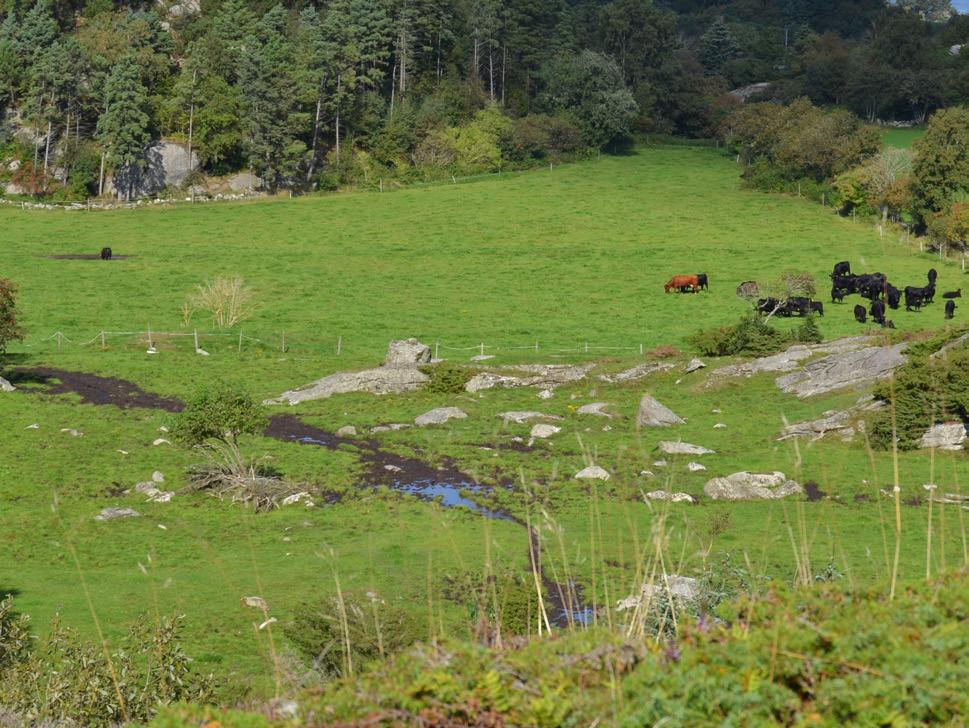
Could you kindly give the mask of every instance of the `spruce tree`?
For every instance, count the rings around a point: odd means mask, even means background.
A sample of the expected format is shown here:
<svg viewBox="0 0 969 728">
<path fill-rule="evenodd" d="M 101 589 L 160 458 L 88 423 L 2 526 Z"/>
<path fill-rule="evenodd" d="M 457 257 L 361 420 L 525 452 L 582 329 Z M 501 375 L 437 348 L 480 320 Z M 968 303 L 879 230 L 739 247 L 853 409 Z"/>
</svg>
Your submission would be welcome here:
<svg viewBox="0 0 969 728">
<path fill-rule="evenodd" d="M 149 117 L 147 113 L 147 93 L 140 79 L 138 67 L 132 55 L 127 55 L 112 70 L 105 86 L 105 107 L 97 122 L 97 137 L 106 153 L 106 160 L 115 171 L 115 185 L 120 197 L 123 191 L 126 199 L 131 201 L 136 177 L 144 168 L 146 148 L 150 140 L 149 131 Z"/>
<path fill-rule="evenodd" d="M 725 63 L 738 54 L 739 48 L 724 19 L 721 15 L 710 26 L 702 37 L 701 61 L 708 70 L 714 73 L 720 73 Z"/>
</svg>

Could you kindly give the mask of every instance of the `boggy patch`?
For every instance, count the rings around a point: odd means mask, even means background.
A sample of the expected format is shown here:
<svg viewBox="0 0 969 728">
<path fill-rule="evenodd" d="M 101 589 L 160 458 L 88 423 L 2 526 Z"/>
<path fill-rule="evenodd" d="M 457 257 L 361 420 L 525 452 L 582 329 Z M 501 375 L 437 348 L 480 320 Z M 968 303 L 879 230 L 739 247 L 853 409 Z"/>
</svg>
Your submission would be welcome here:
<svg viewBox="0 0 969 728">
<path fill-rule="evenodd" d="M 79 395 L 84 403 L 98 405 L 112 405 L 122 409 L 135 408 L 158 409 L 169 412 L 178 412 L 184 409 L 184 403 L 177 399 L 164 397 L 144 390 L 132 382 L 118 378 L 106 377 L 94 374 L 46 367 L 34 367 L 13 369 L 8 378 L 13 385 L 41 385 L 38 387 L 26 386 L 22 391 L 29 393 L 36 392 L 54 395 L 72 393 Z"/>
<path fill-rule="evenodd" d="M 102 259 L 100 254 L 56 254 L 58 255 L 40 256 L 46 259 L 53 260 L 94 260 L 108 262 L 119 260 L 125 260 L 135 256 L 113 254 L 111 258 Z"/>
</svg>

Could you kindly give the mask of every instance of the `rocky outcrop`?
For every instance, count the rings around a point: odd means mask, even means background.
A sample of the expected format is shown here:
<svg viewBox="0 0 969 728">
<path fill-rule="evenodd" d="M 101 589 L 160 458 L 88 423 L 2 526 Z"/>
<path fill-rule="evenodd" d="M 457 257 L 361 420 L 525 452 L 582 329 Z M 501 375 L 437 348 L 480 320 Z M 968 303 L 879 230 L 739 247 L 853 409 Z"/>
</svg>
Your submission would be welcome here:
<svg viewBox="0 0 969 728">
<path fill-rule="evenodd" d="M 507 373 L 489 371 L 480 373 L 471 378 L 465 385 L 465 390 L 471 393 L 496 387 L 514 387 L 537 386 L 546 389 L 553 389 L 558 386 L 578 381 L 585 378 L 590 370 L 594 368 L 594 364 L 573 365 L 555 364 L 536 364 L 534 365 L 520 365 L 510 368 Z"/>
<path fill-rule="evenodd" d="M 546 439 L 562 431 L 561 428 L 553 425 L 540 423 L 533 426 L 530 432 L 530 437 L 532 441 L 536 439 Z"/>
<path fill-rule="evenodd" d="M 799 422 L 785 426 L 777 439 L 781 441 L 795 437 L 808 437 L 814 439 L 819 439 L 831 433 L 838 434 L 843 440 L 850 441 L 858 430 L 863 430 L 864 425 L 862 418 L 868 412 L 875 411 L 886 406 L 884 402 L 876 400 L 869 394 L 860 398 L 855 406 L 843 411 L 828 410 L 822 413 L 821 417 L 815 420 Z"/>
<path fill-rule="evenodd" d="M 637 427 L 667 427 L 678 424 L 683 424 L 684 420 L 677 415 L 671 410 L 650 395 L 644 395 L 641 399 L 636 419 L 636 423 Z"/>
<path fill-rule="evenodd" d="M 638 365 L 613 375 L 604 374 L 599 376 L 599 379 L 610 383 L 619 383 L 639 380 L 652 374 L 672 369 L 675 365 L 665 362 L 651 362 Z"/>
<path fill-rule="evenodd" d="M 741 500 L 776 499 L 803 492 L 802 487 L 794 481 L 787 478 L 784 473 L 777 471 L 768 474 L 752 473 L 743 471 L 724 477 L 719 477 L 709 480 L 704 487 L 704 492 L 707 497 L 716 500 Z"/>
<path fill-rule="evenodd" d="M 907 346 L 906 342 L 892 346 L 878 347 L 868 347 L 857 350 L 832 354 L 819 360 L 810 362 L 801 369 L 776 379 L 777 386 L 784 392 L 804 398 L 851 387 L 858 387 L 871 384 L 890 375 L 894 370 L 907 362 L 907 358 L 903 353 Z"/>
<path fill-rule="evenodd" d="M 661 441 L 657 446 L 663 453 L 673 455 L 698 455 L 715 454 L 715 451 L 701 446 L 679 441 Z"/>
<path fill-rule="evenodd" d="M 340 437 L 352 437 L 358 434 L 356 427 L 352 425 L 346 425 L 341 427 L 337 430 L 336 435 Z"/>
<path fill-rule="evenodd" d="M 681 492 L 672 492 L 659 490 L 645 493 L 646 498 L 650 500 L 668 500 L 675 503 L 682 502 L 695 503 L 695 499 L 689 494 Z"/>
<path fill-rule="evenodd" d="M 185 183 L 192 171 L 197 170 L 199 166 L 199 158 L 193 153 L 190 165 L 187 145 L 164 141 L 156 141 L 145 151 L 145 166 L 141 169 L 133 168 L 131 172 L 124 175 L 119 175 L 107 181 L 106 186 L 108 192 L 124 196 L 127 192 L 130 184 L 132 191 L 132 196 L 137 198 L 156 195 L 169 187 L 178 187 Z"/>
<path fill-rule="evenodd" d="M 444 424 L 452 419 L 466 419 L 468 414 L 456 407 L 443 407 L 431 410 L 415 418 L 415 423 L 417 426 L 438 425 Z"/>
<path fill-rule="evenodd" d="M 643 583 L 640 595 L 632 595 L 619 601 L 616 608 L 619 611 L 634 610 L 651 603 L 659 597 L 666 596 L 681 601 L 694 601 L 700 593 L 700 583 L 697 579 L 672 574 L 665 577 L 658 575 L 654 583 Z"/>
<path fill-rule="evenodd" d="M 770 356 L 758 358 L 751 361 L 722 367 L 713 371 L 706 386 L 712 386 L 720 379 L 743 376 L 748 377 L 764 372 L 789 372 L 798 368 L 801 362 L 819 354 L 838 354 L 862 349 L 870 345 L 873 341 L 872 337 L 858 336 L 840 339 L 820 344 L 808 345 L 799 344 L 790 347 L 784 351 Z"/>
<path fill-rule="evenodd" d="M 94 520 L 101 521 L 105 521 L 118 519 L 139 517 L 141 514 L 132 508 L 122 507 L 111 507 L 102 509 L 94 518 Z"/>
<path fill-rule="evenodd" d="M 506 424 L 510 423 L 523 424 L 532 419 L 541 419 L 560 420 L 561 418 L 556 416 L 534 411 L 508 411 L 497 414 L 500 418 L 501 416 Z"/>
<path fill-rule="evenodd" d="M 430 363 L 431 359 L 431 348 L 414 338 L 403 339 L 390 342 L 383 366 L 392 367 L 410 367 Z"/>
<path fill-rule="evenodd" d="M 336 394 L 356 392 L 365 392 L 375 394 L 396 394 L 416 390 L 429 381 L 429 377 L 418 368 L 418 364 L 430 361 L 430 348 L 414 339 L 390 342 L 384 365 L 369 370 L 335 373 L 304 387 L 285 392 L 277 398 L 264 402 L 268 405 L 287 403 L 293 405 L 306 401 L 327 398 Z"/>
<path fill-rule="evenodd" d="M 936 424 L 924 433 L 920 441 L 920 447 L 926 449 L 931 448 L 954 451 L 963 449 L 967 434 L 965 425 L 961 422 Z"/>
<path fill-rule="evenodd" d="M 0 392 L 10 392 L 15 391 L 16 388 L 8 381 L 2 377 L 0 377 Z"/>
<path fill-rule="evenodd" d="M 596 465 L 590 465 L 575 474 L 574 479 L 598 479 L 604 481 L 610 479 L 610 474 L 604 469 Z"/>
<path fill-rule="evenodd" d="M 693 358 L 687 365 L 685 369 L 685 373 L 691 373 L 699 370 L 706 367 L 706 364 L 701 360 L 697 358 Z"/>
</svg>

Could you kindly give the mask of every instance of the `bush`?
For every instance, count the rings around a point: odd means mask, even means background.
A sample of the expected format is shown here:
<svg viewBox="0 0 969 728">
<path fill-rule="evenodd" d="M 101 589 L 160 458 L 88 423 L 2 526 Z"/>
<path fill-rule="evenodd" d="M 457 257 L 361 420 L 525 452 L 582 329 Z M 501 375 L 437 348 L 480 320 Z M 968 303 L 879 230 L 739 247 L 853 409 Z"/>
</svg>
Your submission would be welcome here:
<svg viewBox="0 0 969 728">
<path fill-rule="evenodd" d="M 700 331 L 691 337 L 691 342 L 701 354 L 708 356 L 730 356 L 734 355 L 765 356 L 778 352 L 790 342 L 788 335 L 772 327 L 756 313 L 746 314 L 736 325 Z"/>
<path fill-rule="evenodd" d="M 216 390 L 204 390 L 197 394 L 176 417 L 172 435 L 180 442 L 190 447 L 206 445 L 213 441 L 234 444 L 239 435 L 260 433 L 266 428 L 267 420 L 264 408 L 253 400 L 249 392 L 224 386 Z"/>
<path fill-rule="evenodd" d="M 292 618 L 283 630 L 300 652 L 325 679 L 360 671 L 369 663 L 396 653 L 418 641 L 427 623 L 414 617 L 403 607 L 390 603 L 371 592 L 344 594 L 342 601 L 335 595 L 318 602 L 306 603 L 297 608 Z"/>
<path fill-rule="evenodd" d="M 443 362 L 438 364 L 420 367 L 420 370 L 431 379 L 425 386 L 426 391 L 438 394 L 454 394 L 463 392 L 466 384 L 475 374 L 474 370 L 463 366 L 448 362 Z"/>
<path fill-rule="evenodd" d="M 797 342 L 809 344 L 812 343 L 821 343 L 823 340 L 823 336 L 818 325 L 816 317 L 812 315 L 808 315 L 804 320 L 802 324 L 793 332 L 794 338 Z"/>
<path fill-rule="evenodd" d="M 16 285 L 9 280 L 0 278 L 0 355 L 5 352 L 7 344 L 12 341 L 22 341 L 25 333 L 18 323 L 15 297 L 17 290 Z"/>
<path fill-rule="evenodd" d="M 896 371 L 893 398 L 891 382 L 882 382 L 873 390 L 877 399 L 894 406 L 899 449 L 917 449 L 923 432 L 936 423 L 955 420 L 969 422 L 969 348 L 964 347 L 950 351 L 943 357 L 932 358 L 926 350 L 913 348 L 909 350 L 910 358 L 908 363 Z M 881 449 L 890 449 L 892 445 L 892 414 L 889 407 L 870 416 L 868 424 L 872 445 Z"/>
</svg>

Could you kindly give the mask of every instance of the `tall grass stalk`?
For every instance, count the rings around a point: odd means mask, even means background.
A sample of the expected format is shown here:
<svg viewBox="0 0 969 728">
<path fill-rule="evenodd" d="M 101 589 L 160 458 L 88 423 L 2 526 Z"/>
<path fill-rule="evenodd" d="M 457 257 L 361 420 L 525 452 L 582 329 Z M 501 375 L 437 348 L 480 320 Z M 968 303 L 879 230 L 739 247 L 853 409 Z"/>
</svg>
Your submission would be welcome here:
<svg viewBox="0 0 969 728">
<path fill-rule="evenodd" d="M 898 458 L 898 443 L 896 409 L 895 382 L 894 375 L 889 380 L 890 384 L 892 435 L 893 490 L 895 513 L 895 549 L 891 575 L 890 599 L 894 600 L 896 589 L 901 548 L 902 526 Z"/>
</svg>

